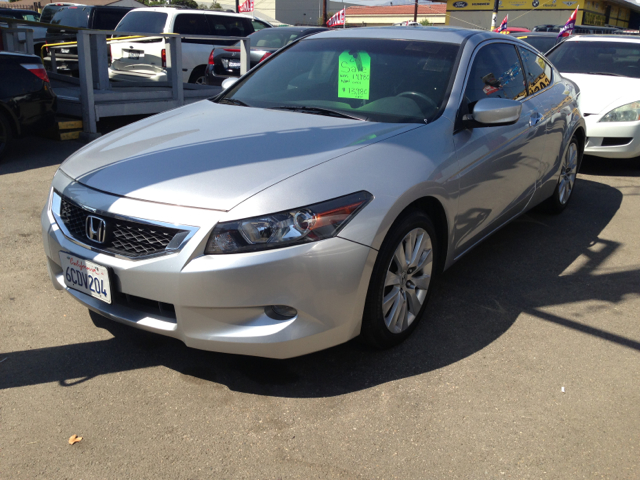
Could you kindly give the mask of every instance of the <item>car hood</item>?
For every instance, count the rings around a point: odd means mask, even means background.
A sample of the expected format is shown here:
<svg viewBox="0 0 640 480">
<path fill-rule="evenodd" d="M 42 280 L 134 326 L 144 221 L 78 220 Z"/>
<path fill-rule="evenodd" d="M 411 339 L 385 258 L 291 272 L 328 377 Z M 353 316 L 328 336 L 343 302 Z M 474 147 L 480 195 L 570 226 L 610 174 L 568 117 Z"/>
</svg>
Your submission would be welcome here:
<svg viewBox="0 0 640 480">
<path fill-rule="evenodd" d="M 640 93 L 637 93 L 640 86 L 640 79 L 628 77 L 619 77 L 604 75 L 598 75 L 567 73 L 562 73 L 562 76 L 574 81 L 580 88 L 579 106 L 582 114 L 604 114 L 618 106 L 635 101 L 640 100 Z"/>
<path fill-rule="evenodd" d="M 61 166 L 61 170 L 75 180 L 89 187 L 117 195 L 146 201 L 227 211 L 251 196 L 295 174 L 352 151 L 418 127 L 418 124 L 385 124 L 290 112 L 217 104 L 210 101 L 204 101 L 151 117 L 118 130 L 91 143 L 67 159 Z"/>
</svg>

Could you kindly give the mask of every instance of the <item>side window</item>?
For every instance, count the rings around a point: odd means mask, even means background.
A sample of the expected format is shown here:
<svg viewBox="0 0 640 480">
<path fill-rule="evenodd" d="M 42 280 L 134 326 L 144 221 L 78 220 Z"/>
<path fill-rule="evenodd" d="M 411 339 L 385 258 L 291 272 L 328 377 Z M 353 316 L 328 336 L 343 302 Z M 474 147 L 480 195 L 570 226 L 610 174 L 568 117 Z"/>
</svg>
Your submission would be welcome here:
<svg viewBox="0 0 640 480">
<path fill-rule="evenodd" d="M 519 47 L 520 54 L 523 62 L 526 77 L 528 85 L 528 94 L 530 95 L 543 89 L 551 83 L 552 77 L 552 69 L 543 58 L 527 49 Z"/>
<path fill-rule="evenodd" d="M 250 21 L 243 18 L 239 18 L 230 16 L 221 16 L 207 15 L 209 23 L 211 27 L 211 35 L 243 37 L 249 35 L 255 31 Z"/>
<path fill-rule="evenodd" d="M 174 33 L 197 35 L 207 35 L 209 34 L 207 22 L 204 14 L 177 14 L 174 25 Z"/>
<path fill-rule="evenodd" d="M 255 31 L 257 31 L 268 27 L 266 24 L 257 20 L 252 20 L 251 22 Z"/>
<path fill-rule="evenodd" d="M 472 65 L 465 92 L 465 97 L 470 106 L 479 100 L 485 98 L 506 98 L 516 100 L 526 97 L 524 77 L 522 73 L 521 64 L 516 52 L 514 44 L 494 43 L 484 47 L 477 53 Z"/>
</svg>

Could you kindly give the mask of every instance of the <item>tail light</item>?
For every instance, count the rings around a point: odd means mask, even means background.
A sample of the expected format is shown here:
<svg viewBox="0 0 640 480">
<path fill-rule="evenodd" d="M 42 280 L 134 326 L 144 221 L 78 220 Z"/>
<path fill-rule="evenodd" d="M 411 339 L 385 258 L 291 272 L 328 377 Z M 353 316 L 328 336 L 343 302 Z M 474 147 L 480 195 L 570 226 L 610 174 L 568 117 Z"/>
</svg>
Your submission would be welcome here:
<svg viewBox="0 0 640 480">
<path fill-rule="evenodd" d="M 212 49 L 212 50 L 209 56 L 208 63 L 210 65 L 214 65 L 214 53 L 215 49 Z"/>
<path fill-rule="evenodd" d="M 224 48 L 224 51 L 228 52 L 232 52 L 239 53 L 240 51 L 240 49 L 236 48 Z"/>
<path fill-rule="evenodd" d="M 161 60 L 162 68 L 166 68 L 166 49 L 162 49 L 161 54 Z"/>
<path fill-rule="evenodd" d="M 28 70 L 40 79 L 46 82 L 50 83 L 46 70 L 42 64 L 21 64 L 22 67 Z"/>
<path fill-rule="evenodd" d="M 272 55 L 272 52 L 266 52 L 261 58 L 259 62 L 259 63 L 263 61 Z"/>
</svg>

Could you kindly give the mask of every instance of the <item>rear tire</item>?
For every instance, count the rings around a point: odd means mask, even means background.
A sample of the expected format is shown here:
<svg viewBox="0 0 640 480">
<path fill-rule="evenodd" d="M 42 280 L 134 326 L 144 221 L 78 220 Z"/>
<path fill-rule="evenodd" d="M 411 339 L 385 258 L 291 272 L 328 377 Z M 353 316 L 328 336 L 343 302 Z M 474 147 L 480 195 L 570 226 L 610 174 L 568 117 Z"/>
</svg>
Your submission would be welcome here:
<svg viewBox="0 0 640 480">
<path fill-rule="evenodd" d="M 194 69 L 190 75 L 189 82 L 187 83 L 192 83 L 202 85 L 206 85 L 205 68 L 207 67 L 203 66 L 199 66 L 195 68 Z"/>
<path fill-rule="evenodd" d="M 432 222 L 428 215 L 421 211 L 409 211 L 398 219 L 391 228 L 382 245 L 372 273 L 364 311 L 361 333 L 361 339 L 366 343 L 377 348 L 389 348 L 403 342 L 414 330 L 423 317 L 438 269 L 439 247 L 436 232 Z"/>
<path fill-rule="evenodd" d="M 10 122 L 2 112 L 0 112 L 0 159 L 2 159 L 6 154 L 9 151 L 13 137 L 13 131 Z"/>
<path fill-rule="evenodd" d="M 549 213 L 554 214 L 559 214 L 566 208 L 572 196 L 574 190 L 581 161 L 582 154 L 580 151 L 580 145 L 576 137 L 573 137 L 562 159 L 559 179 L 553 194 L 543 204 L 544 209 Z"/>
</svg>

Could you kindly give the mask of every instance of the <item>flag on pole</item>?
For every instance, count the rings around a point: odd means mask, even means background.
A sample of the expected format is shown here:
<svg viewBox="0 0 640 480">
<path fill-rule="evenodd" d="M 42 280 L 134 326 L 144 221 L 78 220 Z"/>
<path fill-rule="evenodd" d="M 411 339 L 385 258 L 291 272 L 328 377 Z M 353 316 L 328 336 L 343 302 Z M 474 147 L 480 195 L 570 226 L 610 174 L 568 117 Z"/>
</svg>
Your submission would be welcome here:
<svg viewBox="0 0 640 480">
<path fill-rule="evenodd" d="M 508 18 L 508 14 L 507 14 L 500 25 L 497 31 L 499 33 L 500 33 L 507 30 Z"/>
<path fill-rule="evenodd" d="M 574 29 L 577 16 L 578 8 L 574 11 L 571 15 L 566 23 L 562 28 L 559 33 L 557 38 L 566 37 L 572 34 Z"/>
<path fill-rule="evenodd" d="M 345 25 L 345 9 L 342 9 L 334 15 L 327 21 L 326 25 L 330 27 L 341 25 Z"/>
<path fill-rule="evenodd" d="M 252 12 L 254 9 L 254 0 L 246 0 L 243 4 L 239 6 L 239 12 Z"/>
</svg>

